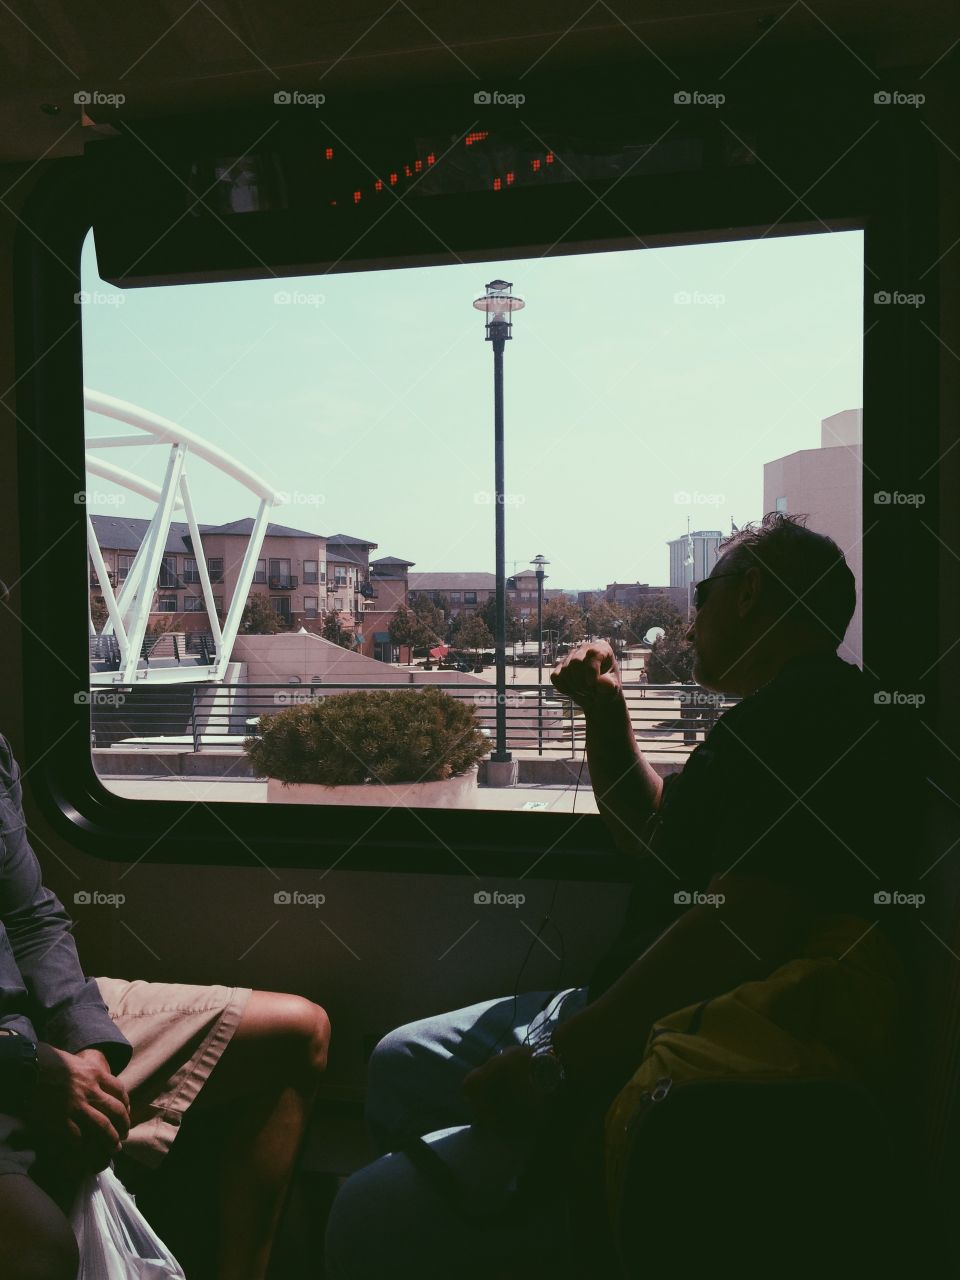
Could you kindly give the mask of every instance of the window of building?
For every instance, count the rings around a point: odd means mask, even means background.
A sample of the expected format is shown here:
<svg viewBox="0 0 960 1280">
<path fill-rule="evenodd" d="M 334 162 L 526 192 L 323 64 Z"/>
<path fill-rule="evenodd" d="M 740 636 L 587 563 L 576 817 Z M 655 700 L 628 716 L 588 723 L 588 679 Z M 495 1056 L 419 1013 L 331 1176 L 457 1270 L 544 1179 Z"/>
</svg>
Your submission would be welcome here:
<svg viewBox="0 0 960 1280">
<path fill-rule="evenodd" d="M 184 598 L 183 608 L 184 612 L 204 612 L 204 602 L 201 596 L 187 594 Z"/>
<path fill-rule="evenodd" d="M 318 597 L 304 596 L 304 614 L 307 619 L 315 619 L 318 615 Z"/>
<path fill-rule="evenodd" d="M 118 582 L 123 582 L 128 575 L 132 564 L 133 555 L 127 554 L 118 554 L 117 559 L 117 574 Z"/>
<path fill-rule="evenodd" d="M 265 559 L 257 559 L 256 566 L 253 577 L 252 582 L 256 584 L 265 584 L 267 576 Z"/>
<path fill-rule="evenodd" d="M 465 605 L 476 605 L 477 601 L 477 595 L 476 591 L 464 591 L 463 596 L 463 601 Z"/>
<path fill-rule="evenodd" d="M 786 496 L 776 497 L 776 511 L 779 513 L 787 513 L 787 500 Z"/>
<path fill-rule="evenodd" d="M 223 582 L 224 562 L 223 557 L 207 557 L 207 564 L 208 572 L 211 582 Z"/>
<path fill-rule="evenodd" d="M 177 559 L 176 555 L 164 555 L 161 562 L 158 579 L 158 585 L 162 588 L 176 587 L 178 585 L 177 580 Z"/>
<path fill-rule="evenodd" d="M 196 558 L 191 557 L 184 557 L 183 579 L 187 583 L 198 583 L 200 580 Z"/>
<path fill-rule="evenodd" d="M 461 592 L 457 591 L 451 591 L 449 594 L 449 600 L 451 604 L 461 604 Z"/>
<path fill-rule="evenodd" d="M 303 560 L 303 580 L 305 585 L 316 585 L 318 582 L 318 562 L 315 560 Z"/>
<path fill-rule="evenodd" d="M 162 613 L 176 613 L 178 610 L 178 601 L 176 595 L 172 596 L 159 596 L 157 600 L 157 606 L 155 612 Z"/>
<path fill-rule="evenodd" d="M 283 596 L 281 597 L 271 597 L 271 604 L 275 612 L 281 617 L 288 621 L 291 616 L 291 605 L 289 597 Z"/>
</svg>

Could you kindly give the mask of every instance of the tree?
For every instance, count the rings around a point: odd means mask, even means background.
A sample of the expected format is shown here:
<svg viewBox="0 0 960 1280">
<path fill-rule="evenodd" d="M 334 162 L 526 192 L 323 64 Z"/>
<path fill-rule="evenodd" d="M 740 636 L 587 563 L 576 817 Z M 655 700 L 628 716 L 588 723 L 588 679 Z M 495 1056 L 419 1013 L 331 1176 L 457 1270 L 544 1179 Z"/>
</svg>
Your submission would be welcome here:
<svg viewBox="0 0 960 1280">
<path fill-rule="evenodd" d="M 692 646 L 684 638 L 689 626 L 684 618 L 678 618 L 665 629 L 665 634 L 657 639 L 651 650 L 647 665 L 651 683 L 669 683 L 675 680 L 685 684 L 693 682 L 693 667 L 695 652 Z"/>
<path fill-rule="evenodd" d="M 682 616 L 673 604 L 668 596 L 661 592 L 641 599 L 629 609 L 624 631 L 628 643 L 639 645 L 650 628 L 657 626 L 665 629 L 681 620 Z"/>
<path fill-rule="evenodd" d="M 458 647 L 472 648 L 476 651 L 487 648 L 493 645 L 494 639 L 489 629 L 480 615 L 460 614 L 451 626 L 451 631 L 455 631 L 455 642 Z"/>
<path fill-rule="evenodd" d="M 578 604 L 566 598 L 556 598 L 544 604 L 542 618 L 544 631 L 554 631 L 558 633 L 559 640 L 570 643 L 577 643 L 583 639 L 585 633 L 584 614 Z"/>
<path fill-rule="evenodd" d="M 444 613 L 431 598 L 419 594 L 413 603 L 412 636 L 410 643 L 416 648 L 431 647 L 439 643 L 445 632 L 446 624 Z"/>
<path fill-rule="evenodd" d="M 323 638 L 346 649 L 351 650 L 355 647 L 355 635 L 341 626 L 336 611 L 330 611 L 324 620 L 321 634 Z"/>
<path fill-rule="evenodd" d="M 239 628 L 240 634 L 275 634 L 283 628 L 283 621 L 272 605 L 268 597 L 261 593 L 253 593 L 249 597 L 243 612 Z"/>
<path fill-rule="evenodd" d="M 101 632 L 103 627 L 109 619 L 108 611 L 103 596 L 97 595 L 92 598 L 90 608 L 91 619 L 97 632 Z"/>
<path fill-rule="evenodd" d="M 601 599 L 590 605 L 587 617 L 587 629 L 589 634 L 609 639 L 617 633 L 616 623 L 620 620 L 626 626 L 627 621 L 624 610 Z"/>
<path fill-rule="evenodd" d="M 506 616 L 505 643 L 509 644 L 519 642 L 522 638 L 522 628 L 516 608 L 511 601 L 506 600 Z M 477 615 L 483 620 L 491 635 L 495 637 L 497 628 L 496 607 L 496 598 L 493 594 L 480 608 Z"/>
<path fill-rule="evenodd" d="M 407 607 L 401 604 L 397 608 L 393 616 L 388 623 L 388 631 L 392 644 L 399 646 L 405 646 L 412 647 L 414 643 L 413 637 L 415 626 L 415 618 Z"/>
</svg>

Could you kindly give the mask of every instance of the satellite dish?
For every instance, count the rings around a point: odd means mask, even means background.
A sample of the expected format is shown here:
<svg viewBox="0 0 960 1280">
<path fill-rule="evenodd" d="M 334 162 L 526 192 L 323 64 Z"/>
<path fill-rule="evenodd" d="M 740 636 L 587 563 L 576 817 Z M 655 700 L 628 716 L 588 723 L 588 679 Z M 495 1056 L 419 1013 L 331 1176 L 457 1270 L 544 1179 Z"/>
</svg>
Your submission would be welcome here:
<svg viewBox="0 0 960 1280">
<path fill-rule="evenodd" d="M 659 638 L 665 635 L 664 627 L 654 626 L 648 630 L 644 637 L 644 642 L 649 645 L 653 645 Z"/>
</svg>

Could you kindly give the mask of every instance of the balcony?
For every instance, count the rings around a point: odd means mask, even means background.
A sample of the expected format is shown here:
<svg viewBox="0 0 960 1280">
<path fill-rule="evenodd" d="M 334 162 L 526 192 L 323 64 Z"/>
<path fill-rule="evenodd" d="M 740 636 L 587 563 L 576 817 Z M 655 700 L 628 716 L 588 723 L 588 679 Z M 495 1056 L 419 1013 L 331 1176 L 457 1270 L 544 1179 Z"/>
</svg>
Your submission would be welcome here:
<svg viewBox="0 0 960 1280">
<path fill-rule="evenodd" d="M 279 590 L 283 591 L 296 589 L 298 585 L 298 577 L 289 575 L 271 575 L 268 579 L 268 585 L 270 590 Z"/>
</svg>

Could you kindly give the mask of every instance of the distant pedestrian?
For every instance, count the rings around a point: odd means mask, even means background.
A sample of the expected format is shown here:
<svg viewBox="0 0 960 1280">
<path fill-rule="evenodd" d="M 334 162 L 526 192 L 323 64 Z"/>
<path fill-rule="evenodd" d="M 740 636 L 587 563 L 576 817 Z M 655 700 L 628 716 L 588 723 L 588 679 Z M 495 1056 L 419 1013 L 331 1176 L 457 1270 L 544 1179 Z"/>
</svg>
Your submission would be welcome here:
<svg viewBox="0 0 960 1280">
<path fill-rule="evenodd" d="M 642 667 L 638 676 L 638 680 L 640 687 L 640 698 L 646 698 L 646 689 L 648 681 L 648 675 L 645 667 Z"/>
</svg>

